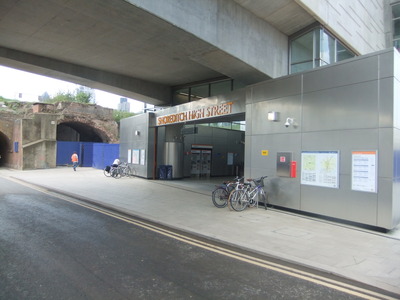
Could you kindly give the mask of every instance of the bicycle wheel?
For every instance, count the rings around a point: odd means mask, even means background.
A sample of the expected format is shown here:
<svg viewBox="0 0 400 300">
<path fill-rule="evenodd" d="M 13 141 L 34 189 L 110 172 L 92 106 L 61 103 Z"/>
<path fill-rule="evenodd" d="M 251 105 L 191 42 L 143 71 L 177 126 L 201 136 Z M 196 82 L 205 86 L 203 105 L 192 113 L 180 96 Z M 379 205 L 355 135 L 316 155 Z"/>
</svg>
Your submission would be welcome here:
<svg viewBox="0 0 400 300">
<path fill-rule="evenodd" d="M 119 168 L 114 168 L 112 171 L 111 176 L 112 174 L 112 177 L 117 179 L 121 178 L 121 172 Z"/>
<path fill-rule="evenodd" d="M 110 177 L 111 175 L 110 170 L 106 168 L 103 170 L 103 172 L 106 177 Z"/>
<path fill-rule="evenodd" d="M 234 190 L 230 195 L 229 200 L 231 207 L 236 211 L 243 211 L 247 206 L 249 202 L 248 200 L 248 196 L 245 190 Z"/>
<path fill-rule="evenodd" d="M 131 177 L 136 175 L 136 173 L 134 169 L 132 167 L 128 166 L 125 171 L 126 172 L 126 176 Z"/>
<path fill-rule="evenodd" d="M 258 195 L 258 202 L 263 204 L 265 209 L 267 209 L 268 200 L 267 200 L 268 198 L 266 192 L 262 189 L 260 189 Z"/>
<path fill-rule="evenodd" d="M 221 187 L 217 187 L 212 193 L 212 201 L 214 205 L 218 208 L 222 208 L 226 207 L 228 200 L 229 194 L 227 190 L 225 188 Z"/>
</svg>

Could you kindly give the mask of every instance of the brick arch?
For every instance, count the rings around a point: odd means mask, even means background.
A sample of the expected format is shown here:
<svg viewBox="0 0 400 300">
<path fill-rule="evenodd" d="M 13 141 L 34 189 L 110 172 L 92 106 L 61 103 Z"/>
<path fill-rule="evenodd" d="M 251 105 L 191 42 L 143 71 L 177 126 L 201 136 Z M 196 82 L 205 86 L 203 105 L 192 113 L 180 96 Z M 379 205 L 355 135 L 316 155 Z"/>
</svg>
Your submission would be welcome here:
<svg viewBox="0 0 400 300">
<path fill-rule="evenodd" d="M 113 110 L 96 105 L 90 104 L 82 104 L 74 102 L 61 102 L 53 104 L 53 109 L 55 113 L 59 114 L 57 130 L 58 129 L 57 140 L 70 141 L 94 142 L 111 143 L 118 143 L 118 126 L 113 117 Z M 65 133 L 64 137 L 62 137 L 61 132 Z"/>
<path fill-rule="evenodd" d="M 57 132 L 57 141 L 76 141 L 87 142 L 110 143 L 118 143 L 118 127 L 116 123 L 103 120 L 98 120 L 90 118 L 81 118 L 64 116 L 61 120 L 58 121 Z"/>
<path fill-rule="evenodd" d="M 0 166 L 1 166 L 5 165 L 8 161 L 8 156 L 10 149 L 10 141 L 8 137 L 2 132 L 0 130 Z"/>
</svg>

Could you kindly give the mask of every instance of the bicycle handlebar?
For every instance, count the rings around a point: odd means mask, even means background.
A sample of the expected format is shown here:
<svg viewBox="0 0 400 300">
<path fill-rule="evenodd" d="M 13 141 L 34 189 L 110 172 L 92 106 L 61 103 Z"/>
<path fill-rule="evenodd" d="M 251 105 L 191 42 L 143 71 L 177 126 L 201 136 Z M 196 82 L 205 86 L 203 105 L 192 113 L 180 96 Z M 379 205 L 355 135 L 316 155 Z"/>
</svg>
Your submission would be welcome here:
<svg viewBox="0 0 400 300">
<path fill-rule="evenodd" d="M 254 179 L 245 179 L 250 182 L 253 181 L 259 181 L 264 179 L 268 177 L 269 176 L 262 176 L 262 177 Z"/>
</svg>

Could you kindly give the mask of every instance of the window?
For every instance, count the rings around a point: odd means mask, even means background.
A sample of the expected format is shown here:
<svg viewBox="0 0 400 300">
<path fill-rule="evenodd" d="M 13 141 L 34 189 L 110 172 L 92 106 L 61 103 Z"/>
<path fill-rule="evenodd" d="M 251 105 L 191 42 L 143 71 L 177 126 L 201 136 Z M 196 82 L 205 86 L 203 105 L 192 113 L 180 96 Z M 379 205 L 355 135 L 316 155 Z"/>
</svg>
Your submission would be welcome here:
<svg viewBox="0 0 400 300">
<path fill-rule="evenodd" d="M 313 69 L 313 68 L 330 64 L 349 58 L 356 56 L 355 55 L 323 28 L 318 26 L 301 35 L 298 35 L 290 40 L 290 73 L 295 73 Z"/>
<path fill-rule="evenodd" d="M 202 85 L 196 86 L 190 88 L 190 101 L 195 101 L 204 98 L 209 97 L 209 86 L 207 83 L 206 85 Z"/>
<path fill-rule="evenodd" d="M 311 31 L 296 39 L 291 42 L 291 61 L 292 73 L 304 71 L 313 68 L 314 48 L 314 31 Z"/>
<path fill-rule="evenodd" d="M 212 96 L 223 95 L 228 93 L 234 90 L 244 87 L 244 85 L 237 82 L 231 79 L 220 79 L 200 84 L 196 84 L 188 85 L 184 87 L 177 87 L 173 89 L 173 104 L 176 105 L 198 100 Z"/>
<path fill-rule="evenodd" d="M 213 83 L 211 83 L 210 88 L 210 96 L 224 95 L 225 94 L 229 93 L 232 89 L 232 82 L 230 79 L 229 81 L 225 81 Z"/>
<path fill-rule="evenodd" d="M 173 100 L 175 105 L 181 104 L 189 102 L 189 88 L 184 88 L 182 89 L 178 89 L 174 91 L 173 96 Z"/>
</svg>

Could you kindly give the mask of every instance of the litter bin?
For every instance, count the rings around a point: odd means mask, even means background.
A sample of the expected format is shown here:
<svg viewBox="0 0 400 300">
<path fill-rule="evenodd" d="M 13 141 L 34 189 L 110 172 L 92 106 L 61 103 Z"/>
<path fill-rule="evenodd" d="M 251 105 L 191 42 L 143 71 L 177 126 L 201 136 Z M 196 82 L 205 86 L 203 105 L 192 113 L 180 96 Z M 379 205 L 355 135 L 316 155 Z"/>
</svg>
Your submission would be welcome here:
<svg viewBox="0 0 400 300">
<path fill-rule="evenodd" d="M 163 180 L 167 179 L 167 170 L 166 165 L 160 165 L 159 168 L 159 179 Z"/>
<path fill-rule="evenodd" d="M 166 167 L 166 179 L 171 179 L 173 178 L 172 175 L 173 174 L 172 165 L 168 165 L 164 166 Z"/>
</svg>

